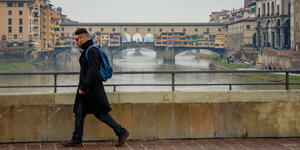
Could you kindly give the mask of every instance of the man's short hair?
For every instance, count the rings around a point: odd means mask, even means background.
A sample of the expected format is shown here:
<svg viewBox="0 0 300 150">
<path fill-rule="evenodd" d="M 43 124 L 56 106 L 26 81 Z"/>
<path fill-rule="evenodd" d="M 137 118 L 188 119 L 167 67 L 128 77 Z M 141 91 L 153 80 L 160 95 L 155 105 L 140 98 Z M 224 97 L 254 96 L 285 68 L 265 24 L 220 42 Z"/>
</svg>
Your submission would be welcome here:
<svg viewBox="0 0 300 150">
<path fill-rule="evenodd" d="M 84 28 L 79 28 L 75 31 L 75 35 L 83 35 L 87 37 L 89 37 L 89 35 L 88 31 Z"/>
</svg>

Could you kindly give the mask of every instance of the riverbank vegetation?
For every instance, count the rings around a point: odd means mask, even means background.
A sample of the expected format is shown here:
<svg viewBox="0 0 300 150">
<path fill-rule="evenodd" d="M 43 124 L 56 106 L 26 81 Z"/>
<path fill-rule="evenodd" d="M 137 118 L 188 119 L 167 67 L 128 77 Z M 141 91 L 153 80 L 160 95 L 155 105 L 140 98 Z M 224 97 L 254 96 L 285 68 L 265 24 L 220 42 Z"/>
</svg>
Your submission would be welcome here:
<svg viewBox="0 0 300 150">
<path fill-rule="evenodd" d="M 226 58 L 221 58 L 220 56 L 216 55 L 212 54 L 214 55 L 206 56 L 204 57 L 210 58 L 213 60 L 213 64 L 218 68 L 222 70 L 235 70 L 246 69 L 244 70 L 251 69 L 256 69 L 255 66 L 248 64 L 243 64 L 235 61 L 233 64 L 232 61 L 228 61 Z M 285 83 L 286 79 L 286 77 L 285 73 L 240 73 L 236 75 L 243 77 L 259 80 L 262 80 L 268 82 Z M 300 83 L 300 75 L 298 74 L 290 74 L 289 77 L 289 82 L 292 83 Z M 299 88 L 300 88 L 300 86 L 296 85 L 298 86 L 293 86 Z"/>
<path fill-rule="evenodd" d="M 18 62 L 19 63 L 14 63 L 0 64 L 0 72 L 22 72 L 26 71 L 31 70 L 35 67 L 41 65 L 43 65 L 47 62 L 45 61 L 40 61 L 36 62 L 29 62 L 31 63 L 27 62 L 20 63 Z"/>
</svg>

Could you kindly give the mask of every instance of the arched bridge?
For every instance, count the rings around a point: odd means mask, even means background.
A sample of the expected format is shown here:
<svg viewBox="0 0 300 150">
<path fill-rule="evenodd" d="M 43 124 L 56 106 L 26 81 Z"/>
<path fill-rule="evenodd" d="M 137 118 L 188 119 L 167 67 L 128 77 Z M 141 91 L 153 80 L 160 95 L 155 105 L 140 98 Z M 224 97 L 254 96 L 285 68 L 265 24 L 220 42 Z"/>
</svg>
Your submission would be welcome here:
<svg viewBox="0 0 300 150">
<path fill-rule="evenodd" d="M 195 46 L 186 47 L 174 46 L 155 46 L 154 43 L 123 43 L 119 45 L 121 46 L 109 47 L 102 47 L 103 50 L 113 58 L 114 55 L 119 52 L 126 49 L 139 48 L 143 48 L 150 49 L 155 51 L 159 54 L 163 56 L 164 63 L 165 62 L 175 62 L 175 57 L 176 55 L 189 50 L 194 49 L 198 50 L 203 49 L 209 50 L 218 54 L 222 57 L 224 55 L 225 51 L 224 49 L 217 49 L 213 47 Z"/>
</svg>

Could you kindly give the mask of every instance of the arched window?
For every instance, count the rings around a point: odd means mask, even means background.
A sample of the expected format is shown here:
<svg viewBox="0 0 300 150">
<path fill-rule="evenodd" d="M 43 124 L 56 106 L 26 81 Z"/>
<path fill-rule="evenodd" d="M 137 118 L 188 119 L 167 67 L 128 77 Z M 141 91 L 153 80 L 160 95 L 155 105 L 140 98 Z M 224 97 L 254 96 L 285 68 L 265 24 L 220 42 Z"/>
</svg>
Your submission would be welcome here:
<svg viewBox="0 0 300 150">
<path fill-rule="evenodd" d="M 280 7 L 281 6 L 277 5 L 277 15 L 281 14 L 280 13 Z"/>
<path fill-rule="evenodd" d="M 274 2 L 272 2 L 271 6 L 272 4 L 271 9 L 271 13 L 273 17 L 274 15 Z"/>
<path fill-rule="evenodd" d="M 270 14 L 270 3 L 268 1 L 267 6 L 267 16 L 271 15 Z"/>
<path fill-rule="evenodd" d="M 291 15 L 291 3 L 288 3 L 288 15 Z"/>
<path fill-rule="evenodd" d="M 265 12 L 266 8 L 265 2 L 263 5 L 262 16 L 265 16 Z"/>
</svg>

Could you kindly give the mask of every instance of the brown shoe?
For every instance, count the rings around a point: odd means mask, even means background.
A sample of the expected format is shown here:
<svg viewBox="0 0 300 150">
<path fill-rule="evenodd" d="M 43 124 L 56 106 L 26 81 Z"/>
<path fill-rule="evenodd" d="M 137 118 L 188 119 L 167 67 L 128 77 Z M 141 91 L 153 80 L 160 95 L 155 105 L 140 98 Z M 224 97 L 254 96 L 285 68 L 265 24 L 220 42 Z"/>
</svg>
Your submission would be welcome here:
<svg viewBox="0 0 300 150">
<path fill-rule="evenodd" d="M 80 143 L 71 141 L 66 141 L 68 142 L 62 142 L 62 145 L 65 147 L 82 147 L 83 146 L 81 142 Z"/>
<path fill-rule="evenodd" d="M 115 146 L 118 147 L 122 146 L 126 141 L 129 135 L 129 132 L 127 132 L 120 138 L 119 138 L 118 142 L 116 142 Z"/>
</svg>

